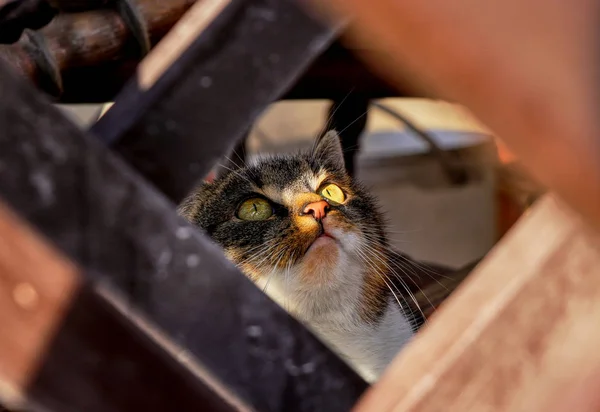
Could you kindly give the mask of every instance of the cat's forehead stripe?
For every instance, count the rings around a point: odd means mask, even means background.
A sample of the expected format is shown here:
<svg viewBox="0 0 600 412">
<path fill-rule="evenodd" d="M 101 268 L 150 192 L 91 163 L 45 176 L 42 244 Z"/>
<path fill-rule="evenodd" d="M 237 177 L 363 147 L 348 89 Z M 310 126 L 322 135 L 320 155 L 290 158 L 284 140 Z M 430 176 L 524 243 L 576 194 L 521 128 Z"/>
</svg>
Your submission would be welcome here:
<svg viewBox="0 0 600 412">
<path fill-rule="evenodd" d="M 328 175 L 322 168 L 317 174 L 307 170 L 295 177 L 295 179 L 291 179 L 284 184 L 278 179 L 272 179 L 275 181 L 266 182 L 263 180 L 263 186 L 255 188 L 258 193 L 261 193 L 273 201 L 288 206 L 292 206 L 296 203 L 296 198 L 299 193 L 315 192 Z"/>
<path fill-rule="evenodd" d="M 266 196 L 273 201 L 288 206 L 294 206 L 298 195 L 304 193 L 313 191 L 307 185 L 305 180 L 301 179 L 289 184 L 286 187 L 282 188 L 272 185 L 264 185 L 260 191 Z"/>
<path fill-rule="evenodd" d="M 284 202 L 284 198 L 283 191 L 279 188 L 276 186 L 267 184 L 262 187 L 259 191 L 261 193 L 271 200 L 277 203 L 283 204 Z"/>
</svg>

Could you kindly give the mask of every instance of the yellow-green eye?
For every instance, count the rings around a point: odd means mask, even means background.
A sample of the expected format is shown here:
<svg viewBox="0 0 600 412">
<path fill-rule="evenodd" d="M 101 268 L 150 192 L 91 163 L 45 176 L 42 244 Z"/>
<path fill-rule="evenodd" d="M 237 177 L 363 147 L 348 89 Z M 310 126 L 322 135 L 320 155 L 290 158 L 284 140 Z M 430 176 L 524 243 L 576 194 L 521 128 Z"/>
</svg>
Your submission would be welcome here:
<svg viewBox="0 0 600 412">
<path fill-rule="evenodd" d="M 237 213 L 237 218 L 244 220 L 256 221 L 265 220 L 272 216 L 273 212 L 271 204 L 266 200 L 262 198 L 252 198 L 243 202 L 239 207 Z"/>
<path fill-rule="evenodd" d="M 336 203 L 343 203 L 345 199 L 345 194 L 337 185 L 333 184 L 328 184 L 320 189 L 319 194 L 327 199 L 332 201 Z"/>
</svg>

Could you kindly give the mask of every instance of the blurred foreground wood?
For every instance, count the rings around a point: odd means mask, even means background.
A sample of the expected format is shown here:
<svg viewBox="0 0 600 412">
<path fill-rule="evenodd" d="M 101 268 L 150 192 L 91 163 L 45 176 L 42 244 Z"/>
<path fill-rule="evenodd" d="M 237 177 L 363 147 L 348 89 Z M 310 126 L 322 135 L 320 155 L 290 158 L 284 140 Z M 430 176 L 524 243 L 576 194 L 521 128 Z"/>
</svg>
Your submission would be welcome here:
<svg viewBox="0 0 600 412">
<path fill-rule="evenodd" d="M 41 356 L 48 348 L 50 342 L 57 331 L 78 287 L 79 281 L 76 269 L 69 261 L 59 256 L 31 233 L 18 223 L 4 207 L 0 204 L 0 326 L 0 358 L 4 360 L 0 365 L 0 398 L 5 400 L 8 404 L 16 406 L 25 400 L 24 391 L 34 378 Z"/>
<path fill-rule="evenodd" d="M 596 411 L 600 401 L 599 387 L 590 387 L 590 383 L 600 383 L 600 332 L 597 325 L 600 314 L 600 236 L 592 232 L 581 219 L 566 206 L 552 197 L 545 197 L 488 256 L 465 283 L 434 315 L 418 337 L 402 352 L 379 382 L 367 394 L 355 410 L 359 412 L 376 411 L 478 411 L 575 411 L 579 412 Z"/>
<path fill-rule="evenodd" d="M 211 241 L 179 218 L 170 199 L 177 201 L 232 148 L 259 113 L 286 90 L 316 56 L 338 35 L 291 0 L 244 0 L 230 3 L 206 25 L 198 12 L 193 28 L 205 27 L 192 40 L 172 50 L 186 50 L 155 73 L 160 75 L 145 91 L 133 80 L 90 136 L 73 126 L 22 80 L 0 65 L 1 161 L 6 179 L 0 179 L 1 197 L 53 244 L 48 244 L 17 218 L 0 208 L 0 304 L 0 400 L 14 404 L 25 400 L 46 410 L 83 410 L 87 412 L 191 410 L 349 410 L 366 386 L 347 366 L 230 265 Z M 511 145 L 519 157 L 557 196 L 544 198 L 481 264 L 474 275 L 433 315 L 429 324 L 355 408 L 359 411 L 571 411 L 598 411 L 600 367 L 600 281 L 600 239 L 590 223 L 600 224 L 600 175 L 597 110 L 597 1 L 545 2 L 538 0 L 485 3 L 463 0 L 425 2 L 334 0 L 393 57 L 384 70 L 397 81 L 408 73 L 448 98 L 462 102 Z M 72 64 L 83 54 L 65 54 Z M 111 152 L 97 143 L 98 139 L 111 144 Z M 173 46 L 186 38 L 169 36 Z M 559 196 L 581 213 L 571 212 Z"/>
<path fill-rule="evenodd" d="M 598 107 L 599 86 L 597 77 L 600 47 L 598 34 L 600 3 L 596 0 L 576 0 L 571 2 L 535 0 L 509 0 L 483 3 L 471 0 L 436 0 L 424 2 L 416 0 L 381 0 L 374 2 L 355 0 L 332 0 L 327 3 L 354 20 L 354 27 L 359 37 L 367 38 L 387 53 L 388 59 L 371 60 L 377 69 L 399 84 L 404 83 L 407 74 L 434 90 L 437 95 L 463 104 L 505 141 L 531 172 L 549 189 L 555 191 L 576 210 L 584 214 L 596 227 L 600 229 L 600 149 Z"/>
<path fill-rule="evenodd" d="M 331 0 L 334 9 L 353 19 L 356 37 L 372 41 L 391 57 L 386 61 L 366 58 L 376 69 L 401 85 L 408 75 L 443 98 L 462 103 L 507 143 L 522 163 L 555 197 L 546 197 L 507 235 L 454 296 L 433 316 L 430 323 L 358 405 L 356 411 L 597 411 L 600 407 L 600 334 L 597 327 L 600 316 L 600 240 L 594 229 L 600 229 L 600 126 L 598 115 L 600 85 L 597 76 L 599 58 L 598 30 L 600 1 L 578 0 L 571 2 L 532 0 L 509 0 L 505 2 L 386 0 L 368 3 L 357 0 Z"/>
<path fill-rule="evenodd" d="M 87 283 L 79 267 L 28 227 L 0 202 L 0 360 L 0 412 L 6 407 L 16 411 L 71 410 L 95 412 L 123 410 L 132 411 L 196 410 L 229 411 L 245 409 L 234 399 L 211 383 L 206 384 L 189 369 L 197 368 L 193 362 L 187 362 L 185 366 L 165 348 L 171 349 L 174 345 L 152 325 L 140 318 L 131 307 L 104 285 Z"/>
</svg>

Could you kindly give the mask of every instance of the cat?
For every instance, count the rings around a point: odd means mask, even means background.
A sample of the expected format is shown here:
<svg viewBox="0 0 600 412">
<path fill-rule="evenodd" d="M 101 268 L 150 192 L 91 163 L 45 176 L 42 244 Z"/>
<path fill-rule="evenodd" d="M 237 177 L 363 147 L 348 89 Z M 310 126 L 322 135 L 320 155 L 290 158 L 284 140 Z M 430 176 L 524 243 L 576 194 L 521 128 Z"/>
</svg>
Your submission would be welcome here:
<svg viewBox="0 0 600 412">
<path fill-rule="evenodd" d="M 403 346 L 410 341 L 424 320 L 414 294 L 422 283 L 422 274 L 429 271 L 391 249 L 386 234 L 383 216 L 374 198 L 346 172 L 341 145 L 336 131 L 330 131 L 322 136 L 309 151 L 294 155 L 281 155 L 264 158 L 254 165 L 228 171 L 210 183 L 205 183 L 187 197 L 178 208 L 180 214 L 203 230 L 224 249 L 225 255 L 274 300 L 308 327 L 345 360 L 367 381 L 374 382 Z"/>
</svg>

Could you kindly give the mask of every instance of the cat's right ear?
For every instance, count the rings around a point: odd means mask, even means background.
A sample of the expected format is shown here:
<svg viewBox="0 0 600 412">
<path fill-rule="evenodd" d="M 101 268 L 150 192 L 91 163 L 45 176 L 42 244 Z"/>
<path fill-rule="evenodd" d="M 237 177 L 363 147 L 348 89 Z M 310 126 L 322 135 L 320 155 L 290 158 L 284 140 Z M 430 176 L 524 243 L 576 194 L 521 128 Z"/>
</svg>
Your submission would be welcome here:
<svg viewBox="0 0 600 412">
<path fill-rule="evenodd" d="M 319 161 L 341 171 L 345 171 L 345 163 L 340 138 L 338 134 L 335 130 L 330 130 L 321 137 L 317 142 L 312 155 Z"/>
<path fill-rule="evenodd" d="M 183 217 L 191 223 L 194 223 L 195 218 L 198 213 L 199 208 L 201 204 L 201 199 L 200 192 L 212 183 L 202 182 L 178 205 L 177 210 L 178 214 Z"/>
</svg>

